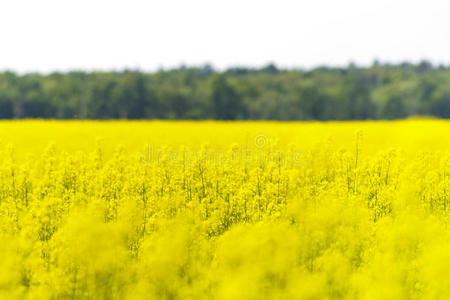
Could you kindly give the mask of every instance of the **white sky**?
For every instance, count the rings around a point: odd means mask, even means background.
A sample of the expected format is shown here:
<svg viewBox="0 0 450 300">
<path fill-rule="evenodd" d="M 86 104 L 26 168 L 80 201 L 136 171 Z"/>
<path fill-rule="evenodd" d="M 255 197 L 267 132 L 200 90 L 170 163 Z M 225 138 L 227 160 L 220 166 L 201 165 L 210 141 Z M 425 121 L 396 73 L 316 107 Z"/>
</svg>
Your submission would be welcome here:
<svg viewBox="0 0 450 300">
<path fill-rule="evenodd" d="M 450 64 L 450 0 L 407 0 L 310 0 L 306 1 L 200 0 L 117 1 L 113 0 L 0 0 L 0 70 L 9 69 L 21 72 L 38 71 L 45 72 L 77 69 L 118 70 L 128 67 L 151 71 L 159 68 L 209 63 L 221 69 L 231 66 L 261 66 L 271 62 L 283 67 L 313 67 L 321 64 L 346 65 L 351 61 L 361 64 L 371 64 L 376 57 L 383 62 L 415 61 L 425 58 L 435 63 Z"/>
</svg>

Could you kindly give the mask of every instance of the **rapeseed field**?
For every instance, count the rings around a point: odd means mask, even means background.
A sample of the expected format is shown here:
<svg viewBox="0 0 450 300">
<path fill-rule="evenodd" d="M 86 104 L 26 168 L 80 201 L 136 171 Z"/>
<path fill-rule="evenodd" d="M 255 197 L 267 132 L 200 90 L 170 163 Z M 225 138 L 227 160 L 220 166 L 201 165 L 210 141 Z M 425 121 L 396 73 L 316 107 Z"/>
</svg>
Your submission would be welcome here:
<svg viewBox="0 0 450 300">
<path fill-rule="evenodd" d="M 418 119 L 390 122 L 279 123 L 275 122 L 47 121 L 0 121 L 0 299 L 448 299 L 450 295 L 450 232 L 449 228 L 450 198 L 450 122 Z"/>
</svg>

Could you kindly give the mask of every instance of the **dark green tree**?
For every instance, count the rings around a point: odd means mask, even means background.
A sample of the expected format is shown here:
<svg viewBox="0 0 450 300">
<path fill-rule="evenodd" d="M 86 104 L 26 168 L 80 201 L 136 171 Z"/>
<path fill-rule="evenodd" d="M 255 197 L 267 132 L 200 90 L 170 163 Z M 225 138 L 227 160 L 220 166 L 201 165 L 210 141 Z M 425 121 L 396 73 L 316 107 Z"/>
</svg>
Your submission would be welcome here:
<svg viewBox="0 0 450 300">
<path fill-rule="evenodd" d="M 214 118 L 220 120 L 233 120 L 237 119 L 243 115 L 243 111 L 242 100 L 233 87 L 229 84 L 227 79 L 225 75 L 218 75 L 213 82 L 213 89 L 212 98 L 213 104 Z"/>
</svg>

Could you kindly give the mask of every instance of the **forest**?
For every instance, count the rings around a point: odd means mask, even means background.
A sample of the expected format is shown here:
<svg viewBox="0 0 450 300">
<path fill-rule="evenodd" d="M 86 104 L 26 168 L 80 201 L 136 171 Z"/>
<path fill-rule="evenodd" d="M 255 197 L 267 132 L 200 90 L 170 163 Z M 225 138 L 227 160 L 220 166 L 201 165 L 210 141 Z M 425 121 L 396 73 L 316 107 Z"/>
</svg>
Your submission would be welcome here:
<svg viewBox="0 0 450 300">
<path fill-rule="evenodd" d="M 46 74 L 32 73 L 20 74 L 10 71 L 0 72 L 0 119 L 40 118 L 47 119 L 169 119 L 192 120 L 212 119 L 219 120 L 335 120 L 398 119 L 419 116 L 450 118 L 450 66 L 436 66 L 429 62 L 391 64 L 374 61 L 372 65 L 364 67 L 351 64 L 345 67 L 316 67 L 312 69 L 281 69 L 272 64 L 259 68 L 236 67 L 219 71 L 208 65 L 193 67 L 182 66 L 174 69 L 145 72 L 139 70 L 103 71 L 71 71 Z"/>
</svg>

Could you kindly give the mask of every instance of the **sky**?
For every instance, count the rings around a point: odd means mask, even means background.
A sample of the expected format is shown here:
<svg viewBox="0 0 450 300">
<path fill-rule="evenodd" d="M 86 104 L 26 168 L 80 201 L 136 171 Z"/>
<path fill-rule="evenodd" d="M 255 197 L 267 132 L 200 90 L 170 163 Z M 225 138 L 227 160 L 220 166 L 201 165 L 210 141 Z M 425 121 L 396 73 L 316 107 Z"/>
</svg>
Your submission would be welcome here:
<svg viewBox="0 0 450 300">
<path fill-rule="evenodd" d="M 351 62 L 361 65 L 369 65 L 375 60 L 394 63 L 405 61 L 417 62 L 425 58 L 436 64 L 450 64 L 450 1 L 382 0 L 373 1 L 359 0 L 310 0 L 306 1 L 200 0 L 117 1 L 113 0 L 28 0 L 1 0 L 0 5 L 0 70 L 12 70 L 18 72 L 45 72 L 76 70 L 118 70 L 129 68 L 151 71 L 183 65 L 202 65 L 208 63 L 219 69 L 236 66 L 257 67 L 272 63 L 284 68 L 310 68 L 321 65 L 345 66 Z"/>
</svg>

